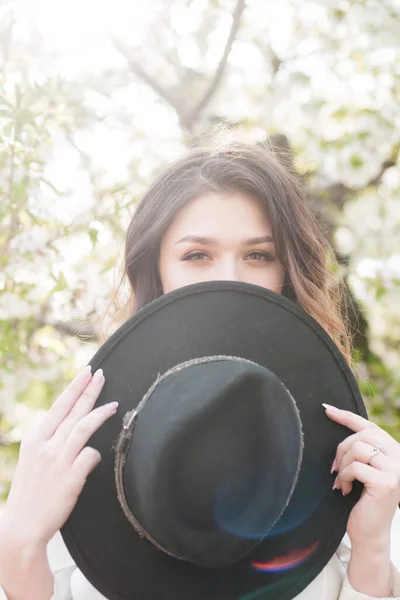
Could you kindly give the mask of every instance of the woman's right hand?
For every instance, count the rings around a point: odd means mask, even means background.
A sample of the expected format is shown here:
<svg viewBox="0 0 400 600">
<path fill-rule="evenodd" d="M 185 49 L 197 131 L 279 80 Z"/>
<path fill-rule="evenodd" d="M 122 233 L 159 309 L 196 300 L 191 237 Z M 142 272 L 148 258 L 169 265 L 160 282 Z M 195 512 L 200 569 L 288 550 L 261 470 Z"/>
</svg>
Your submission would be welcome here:
<svg viewBox="0 0 400 600">
<path fill-rule="evenodd" d="M 89 474 L 101 459 L 99 451 L 85 445 L 94 432 L 117 411 L 118 403 L 114 402 L 92 410 L 104 384 L 104 377 L 100 369 L 91 377 L 90 367 L 86 367 L 67 387 L 40 421 L 30 427 L 21 443 L 20 454 L 9 495 L 0 522 L 0 532 L 13 542 L 13 546 L 20 544 L 44 548 L 48 542 L 66 521 L 74 506 Z"/>
</svg>

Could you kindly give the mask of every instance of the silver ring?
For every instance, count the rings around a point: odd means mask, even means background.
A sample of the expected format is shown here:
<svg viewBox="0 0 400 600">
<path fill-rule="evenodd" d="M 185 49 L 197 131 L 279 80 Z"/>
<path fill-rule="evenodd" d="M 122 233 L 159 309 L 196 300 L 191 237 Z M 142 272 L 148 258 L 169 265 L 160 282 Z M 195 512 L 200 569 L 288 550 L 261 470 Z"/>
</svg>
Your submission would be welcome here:
<svg viewBox="0 0 400 600">
<path fill-rule="evenodd" d="M 374 457 L 381 452 L 381 448 L 377 446 L 374 446 L 373 449 L 372 453 L 368 462 L 368 465 L 372 467 L 371 462 Z"/>
</svg>

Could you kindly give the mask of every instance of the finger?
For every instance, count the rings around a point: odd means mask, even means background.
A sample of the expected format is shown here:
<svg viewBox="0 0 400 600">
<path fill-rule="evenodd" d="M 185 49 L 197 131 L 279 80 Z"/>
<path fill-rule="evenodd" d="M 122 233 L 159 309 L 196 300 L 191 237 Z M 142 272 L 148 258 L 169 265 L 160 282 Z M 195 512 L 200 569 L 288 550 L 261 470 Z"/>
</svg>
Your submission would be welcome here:
<svg viewBox="0 0 400 600">
<path fill-rule="evenodd" d="M 343 469 L 337 479 L 339 486 L 342 490 L 343 495 L 347 495 L 351 491 L 352 483 L 356 480 L 364 484 L 370 493 L 376 497 L 381 497 L 389 491 L 397 490 L 398 484 L 398 480 L 396 475 L 392 473 L 388 473 L 384 471 L 380 471 L 366 464 L 356 461 L 354 461 L 344 469 Z"/>
<path fill-rule="evenodd" d="M 50 441 L 53 445 L 60 447 L 64 444 L 68 436 L 78 421 L 91 412 L 100 394 L 105 382 L 105 379 L 100 368 L 94 375 L 90 383 L 83 392 L 71 411 L 60 425 Z"/>
<path fill-rule="evenodd" d="M 86 388 L 91 378 L 91 367 L 89 365 L 73 379 L 56 400 L 44 417 L 37 423 L 33 429 L 32 436 L 41 439 L 48 439 L 52 436 L 59 426 L 69 413 L 79 398 Z"/>
<path fill-rule="evenodd" d="M 111 403 L 98 407 L 77 422 L 68 437 L 63 447 L 61 455 L 62 460 L 66 460 L 69 464 L 73 462 L 91 437 L 100 426 L 108 419 L 116 413 L 118 406 L 118 402 L 111 402 Z"/>
<path fill-rule="evenodd" d="M 338 445 L 337 448 L 335 458 L 332 465 L 332 471 L 339 471 L 343 457 L 348 453 L 353 445 L 357 442 L 364 442 L 373 447 L 378 446 L 385 454 L 389 454 L 386 450 L 387 445 L 387 441 L 381 430 L 377 427 L 373 428 L 367 428 L 349 436 Z"/>
<path fill-rule="evenodd" d="M 367 428 L 372 428 L 377 427 L 373 422 L 347 410 L 342 410 L 335 407 L 329 405 L 323 404 L 326 411 L 327 416 L 331 419 L 345 426 L 355 432 L 357 432 Z"/>
<path fill-rule="evenodd" d="M 88 476 L 96 467 L 101 461 L 101 456 L 100 452 L 93 448 L 88 446 L 83 448 L 76 458 L 72 466 L 72 471 L 75 482 L 79 486 L 77 491 L 79 494 Z"/>
<path fill-rule="evenodd" d="M 374 452 L 374 447 L 371 445 L 365 442 L 357 440 L 343 458 L 338 472 L 339 478 L 342 471 L 348 467 L 354 461 L 360 462 L 379 470 L 390 471 L 392 468 L 392 462 L 386 455 L 381 452 L 373 456 Z"/>
</svg>

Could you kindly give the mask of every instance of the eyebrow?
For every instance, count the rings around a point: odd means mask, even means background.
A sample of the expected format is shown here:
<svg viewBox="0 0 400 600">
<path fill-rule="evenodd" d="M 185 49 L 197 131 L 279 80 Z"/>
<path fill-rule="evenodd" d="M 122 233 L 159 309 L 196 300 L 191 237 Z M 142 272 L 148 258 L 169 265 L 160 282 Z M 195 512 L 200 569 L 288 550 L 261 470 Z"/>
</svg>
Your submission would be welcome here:
<svg viewBox="0 0 400 600">
<path fill-rule="evenodd" d="M 175 245 L 185 242 L 189 242 L 201 244 L 211 246 L 215 246 L 219 244 L 216 239 L 208 237 L 188 235 L 183 237 L 174 244 Z M 265 235 L 252 238 L 247 238 L 243 240 L 243 244 L 247 246 L 255 245 L 265 243 L 274 243 L 273 237 L 270 235 Z"/>
</svg>

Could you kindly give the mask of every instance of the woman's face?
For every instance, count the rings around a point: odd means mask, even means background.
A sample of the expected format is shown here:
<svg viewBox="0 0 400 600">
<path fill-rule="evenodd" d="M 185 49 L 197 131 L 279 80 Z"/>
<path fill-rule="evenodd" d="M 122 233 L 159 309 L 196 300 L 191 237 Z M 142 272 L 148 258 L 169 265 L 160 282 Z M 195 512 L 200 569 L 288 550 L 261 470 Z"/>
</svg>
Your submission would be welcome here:
<svg viewBox="0 0 400 600">
<path fill-rule="evenodd" d="M 257 284 L 281 294 L 285 275 L 283 266 L 277 258 L 273 241 L 270 221 L 263 212 L 257 200 L 243 193 L 237 192 L 233 194 L 205 194 L 189 202 L 177 215 L 162 239 L 160 250 L 159 269 L 163 292 L 166 293 L 187 285 L 211 280 L 229 280 Z"/>
</svg>

